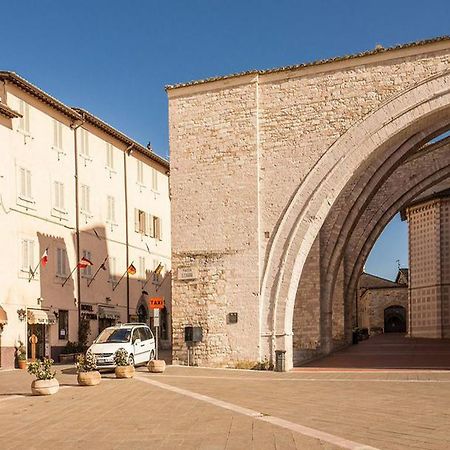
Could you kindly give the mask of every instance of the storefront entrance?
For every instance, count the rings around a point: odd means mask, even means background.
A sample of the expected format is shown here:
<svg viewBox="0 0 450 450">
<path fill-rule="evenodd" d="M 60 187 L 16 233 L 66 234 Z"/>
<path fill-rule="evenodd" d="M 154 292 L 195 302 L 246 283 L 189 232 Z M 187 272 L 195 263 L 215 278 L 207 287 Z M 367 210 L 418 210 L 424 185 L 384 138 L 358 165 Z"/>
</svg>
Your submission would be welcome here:
<svg viewBox="0 0 450 450">
<path fill-rule="evenodd" d="M 46 356 L 45 352 L 46 332 L 46 324 L 28 324 L 28 334 L 27 338 L 28 346 L 28 358 L 32 360 L 38 359 L 42 359 Z"/>
</svg>

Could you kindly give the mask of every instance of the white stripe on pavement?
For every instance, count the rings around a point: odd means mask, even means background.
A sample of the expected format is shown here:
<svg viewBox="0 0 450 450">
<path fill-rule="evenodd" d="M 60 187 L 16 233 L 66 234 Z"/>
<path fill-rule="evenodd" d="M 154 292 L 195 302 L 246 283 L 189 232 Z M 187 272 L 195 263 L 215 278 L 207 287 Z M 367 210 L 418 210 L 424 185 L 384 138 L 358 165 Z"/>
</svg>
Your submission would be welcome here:
<svg viewBox="0 0 450 450">
<path fill-rule="evenodd" d="M 244 415 L 252 417 L 256 420 L 261 420 L 303 435 L 327 442 L 345 449 L 354 450 L 378 450 L 380 449 L 359 443 L 308 427 L 273 416 L 265 415 L 260 412 L 246 408 L 227 402 L 191 391 L 166 384 L 147 377 L 139 376 L 135 376 L 135 379 L 163 389 L 201 401 Z"/>
</svg>

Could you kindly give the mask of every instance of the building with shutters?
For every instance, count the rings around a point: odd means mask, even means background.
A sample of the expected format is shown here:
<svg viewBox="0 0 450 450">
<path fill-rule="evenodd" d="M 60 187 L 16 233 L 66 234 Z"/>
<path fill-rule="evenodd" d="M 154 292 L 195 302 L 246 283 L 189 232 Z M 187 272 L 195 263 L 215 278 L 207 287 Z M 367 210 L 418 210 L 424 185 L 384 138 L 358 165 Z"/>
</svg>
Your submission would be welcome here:
<svg viewBox="0 0 450 450">
<path fill-rule="evenodd" d="M 78 327 L 83 323 L 89 331 L 89 340 L 94 339 L 103 328 L 114 323 L 140 320 L 153 325 L 152 313 L 147 306 L 150 297 L 164 297 L 166 308 L 161 314 L 160 336 L 164 346 L 170 345 L 171 248 L 170 235 L 169 165 L 167 161 L 87 111 L 67 106 L 13 72 L 0 72 L 0 145 L 2 156 L 0 171 L 0 246 L 2 253 L 0 266 L 0 367 L 13 367 L 15 358 L 15 348 L 23 341 L 29 357 L 52 356 L 55 360 L 69 341 L 78 341 Z M 36 335 L 39 341 L 32 349 L 29 338 Z M 93 263 L 83 268 L 79 264 L 82 258 Z"/>
</svg>

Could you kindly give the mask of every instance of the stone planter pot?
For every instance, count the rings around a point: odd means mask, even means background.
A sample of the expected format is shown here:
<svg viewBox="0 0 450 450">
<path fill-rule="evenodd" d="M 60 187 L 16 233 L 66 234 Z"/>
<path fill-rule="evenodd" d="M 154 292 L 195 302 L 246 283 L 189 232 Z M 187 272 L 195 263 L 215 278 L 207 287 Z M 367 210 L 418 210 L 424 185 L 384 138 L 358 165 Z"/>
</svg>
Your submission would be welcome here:
<svg viewBox="0 0 450 450">
<path fill-rule="evenodd" d="M 89 371 L 87 372 L 79 372 L 77 376 L 77 380 L 79 385 L 84 386 L 94 386 L 99 384 L 101 380 L 101 375 L 99 371 Z"/>
<path fill-rule="evenodd" d="M 18 368 L 22 370 L 26 370 L 27 368 L 27 360 L 20 360 L 19 358 L 18 363 Z"/>
<path fill-rule="evenodd" d="M 135 369 L 133 365 L 130 365 L 126 366 L 118 366 L 115 368 L 115 372 L 116 378 L 131 378 L 133 377 L 135 373 Z"/>
<path fill-rule="evenodd" d="M 165 361 L 163 360 L 152 360 L 148 362 L 147 367 L 149 372 L 156 373 L 162 373 L 165 371 L 166 365 Z"/>
<path fill-rule="evenodd" d="M 31 385 L 31 390 L 33 395 L 51 395 L 57 393 L 59 389 L 59 382 L 55 378 L 48 380 L 34 380 Z"/>
</svg>

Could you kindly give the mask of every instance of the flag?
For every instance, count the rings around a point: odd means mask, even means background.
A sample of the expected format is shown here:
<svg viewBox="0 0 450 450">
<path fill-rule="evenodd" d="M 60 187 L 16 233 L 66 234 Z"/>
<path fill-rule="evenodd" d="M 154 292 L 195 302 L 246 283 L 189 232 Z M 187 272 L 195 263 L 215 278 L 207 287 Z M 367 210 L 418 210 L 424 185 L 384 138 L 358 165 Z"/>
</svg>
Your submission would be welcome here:
<svg viewBox="0 0 450 450">
<path fill-rule="evenodd" d="M 45 267 L 48 261 L 48 248 L 46 248 L 41 258 L 41 264 L 44 268 Z"/>
<path fill-rule="evenodd" d="M 84 257 L 82 257 L 77 266 L 80 269 L 85 269 L 89 266 L 93 266 L 93 263 L 91 261 Z"/>
<path fill-rule="evenodd" d="M 159 263 L 155 270 L 154 269 L 154 274 L 156 275 L 160 275 L 164 267 L 163 264 Z"/>
<path fill-rule="evenodd" d="M 134 265 L 132 264 L 130 264 L 127 270 L 128 274 L 132 275 L 136 274 L 136 269 Z"/>
</svg>

